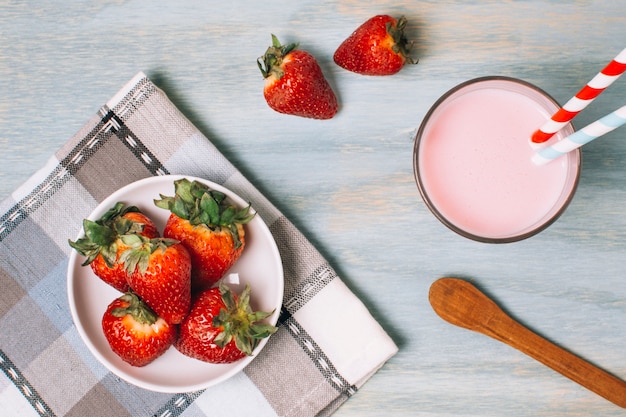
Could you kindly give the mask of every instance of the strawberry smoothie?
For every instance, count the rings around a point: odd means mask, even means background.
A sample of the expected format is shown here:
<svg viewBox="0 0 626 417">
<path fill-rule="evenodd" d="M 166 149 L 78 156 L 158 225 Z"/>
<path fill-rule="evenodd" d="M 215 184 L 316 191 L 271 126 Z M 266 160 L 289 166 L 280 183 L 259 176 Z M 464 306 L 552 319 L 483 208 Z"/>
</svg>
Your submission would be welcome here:
<svg viewBox="0 0 626 417">
<path fill-rule="evenodd" d="M 543 166 L 537 166 L 530 160 L 535 150 L 531 146 L 530 137 L 559 107 L 557 103 L 536 87 L 518 80 L 502 77 L 486 77 L 464 83 L 445 94 L 431 109 L 420 126 L 416 139 L 414 167 L 419 190 L 431 211 L 447 226 L 459 234 L 478 241 L 500 243 L 524 239 L 542 230 L 558 218 L 572 198 L 578 182 L 580 163 L 580 152 L 571 152 L 566 156 Z M 573 132 L 572 126 L 568 125 L 552 139 L 551 143 Z"/>
</svg>

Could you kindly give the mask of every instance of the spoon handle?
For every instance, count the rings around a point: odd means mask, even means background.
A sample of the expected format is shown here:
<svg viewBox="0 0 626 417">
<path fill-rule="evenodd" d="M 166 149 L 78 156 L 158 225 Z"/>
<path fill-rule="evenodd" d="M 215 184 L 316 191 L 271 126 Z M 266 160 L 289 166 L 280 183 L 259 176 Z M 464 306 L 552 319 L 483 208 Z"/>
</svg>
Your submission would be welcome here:
<svg viewBox="0 0 626 417">
<path fill-rule="evenodd" d="M 538 335 L 510 317 L 490 299 L 467 281 L 454 278 L 442 278 L 432 285 L 429 297 L 434 310 L 445 320 L 453 324 L 484 334 L 515 348 L 608 400 L 621 407 L 626 408 L 626 382 L 614 376 Z"/>
<path fill-rule="evenodd" d="M 626 382 L 618 378 L 536 334 L 517 322 L 511 319 L 509 331 L 499 335 L 495 339 L 500 340 L 517 349 L 563 375 L 619 406 L 626 409 Z"/>
</svg>

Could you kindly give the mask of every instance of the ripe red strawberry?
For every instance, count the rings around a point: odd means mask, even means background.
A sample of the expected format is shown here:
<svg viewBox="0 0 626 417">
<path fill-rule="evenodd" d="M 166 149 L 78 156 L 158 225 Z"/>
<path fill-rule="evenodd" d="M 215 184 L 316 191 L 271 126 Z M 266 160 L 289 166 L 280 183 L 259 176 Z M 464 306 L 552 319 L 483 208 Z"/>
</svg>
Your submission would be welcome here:
<svg viewBox="0 0 626 417">
<path fill-rule="evenodd" d="M 174 344 L 175 348 L 185 355 L 204 361 L 214 363 L 228 363 L 236 361 L 252 353 L 255 348 L 262 339 L 268 337 L 277 330 L 273 325 L 258 323 L 273 313 L 252 312 L 249 304 L 250 300 L 250 286 L 246 287 L 239 297 L 230 290 L 225 284 L 221 283 L 218 287 L 213 287 L 198 294 L 194 301 L 190 313 L 181 324 L 179 337 Z"/>
<path fill-rule="evenodd" d="M 333 58 L 336 64 L 347 70 L 364 75 L 391 75 L 397 73 L 407 62 L 414 63 L 409 53 L 410 46 L 403 32 L 408 21 L 403 17 L 397 20 L 389 15 L 379 15 L 371 18 L 356 29 L 338 48 L 334 54 Z"/>
<path fill-rule="evenodd" d="M 118 202 L 99 219 L 95 222 L 85 219 L 82 224 L 86 235 L 75 242 L 69 240 L 69 245 L 87 258 L 82 265 L 90 265 L 95 275 L 99 277 L 105 282 L 122 292 L 127 292 L 129 288 L 127 281 L 127 275 L 123 266 L 118 264 L 119 255 L 129 247 L 120 240 L 119 236 L 127 234 L 139 234 L 151 238 L 158 237 L 159 233 L 154 223 L 135 206 L 124 207 L 124 203 Z"/>
<path fill-rule="evenodd" d="M 124 235 L 120 239 L 130 248 L 121 254 L 119 261 L 124 265 L 128 274 L 128 283 L 131 289 L 160 317 L 170 324 L 177 324 L 181 322 L 188 312 L 191 304 L 191 260 L 188 250 L 177 240 L 162 238 L 148 239 L 139 235 Z"/>
<path fill-rule="evenodd" d="M 110 303 L 102 318 L 102 327 L 106 338 L 113 352 L 126 362 L 134 366 L 140 367 L 149 364 L 164 353 L 173 343 L 177 336 L 176 326 L 168 324 L 165 320 L 159 317 L 142 301 L 134 293 L 127 293 Z"/>
<path fill-rule="evenodd" d="M 240 210 L 228 203 L 224 194 L 215 190 L 211 190 L 204 184 L 195 181 L 191 182 L 186 179 L 175 181 L 175 197 L 169 197 L 161 196 L 162 200 L 154 200 L 157 206 L 171 211 L 163 233 L 165 237 L 178 240 L 189 250 L 192 262 L 192 287 L 197 290 L 207 288 L 216 283 L 239 258 L 245 246 L 245 231 L 243 225 L 253 219 L 254 215 L 249 213 L 250 205 Z"/>
<path fill-rule="evenodd" d="M 331 87 L 325 78 L 319 65 L 314 56 L 303 50 L 296 49 L 298 44 L 281 45 L 276 36 L 272 35 L 272 43 L 263 56 L 258 59 L 257 63 L 265 79 L 264 96 L 269 106 L 276 111 L 281 113 L 316 119 L 330 119 L 338 112 L 338 105 L 336 97 Z"/>
</svg>

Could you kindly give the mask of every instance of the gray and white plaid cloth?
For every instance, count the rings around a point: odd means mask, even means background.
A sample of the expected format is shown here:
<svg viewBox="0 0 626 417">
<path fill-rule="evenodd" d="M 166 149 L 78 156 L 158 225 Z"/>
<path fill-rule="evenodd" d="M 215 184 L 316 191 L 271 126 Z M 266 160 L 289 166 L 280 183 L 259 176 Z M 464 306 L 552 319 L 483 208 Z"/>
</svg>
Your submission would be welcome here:
<svg viewBox="0 0 626 417">
<path fill-rule="evenodd" d="M 211 144 L 143 73 L 139 73 L 125 86 L 31 178 L 0 205 L 0 370 L 0 414 L 10 416 L 222 416 L 329 416 L 375 373 L 398 350 L 395 344 L 309 241 Z M 83 343 L 73 323 L 67 301 L 66 274 L 70 249 L 67 240 L 76 236 L 84 219 L 104 198 L 125 185 L 146 177 L 164 174 L 180 174 L 199 177 L 224 185 L 251 203 L 268 225 L 278 245 L 284 265 L 285 291 L 279 329 L 256 359 L 240 373 L 227 381 L 199 392 L 168 394 L 152 392 L 130 385 L 117 377 L 100 364 Z"/>
</svg>

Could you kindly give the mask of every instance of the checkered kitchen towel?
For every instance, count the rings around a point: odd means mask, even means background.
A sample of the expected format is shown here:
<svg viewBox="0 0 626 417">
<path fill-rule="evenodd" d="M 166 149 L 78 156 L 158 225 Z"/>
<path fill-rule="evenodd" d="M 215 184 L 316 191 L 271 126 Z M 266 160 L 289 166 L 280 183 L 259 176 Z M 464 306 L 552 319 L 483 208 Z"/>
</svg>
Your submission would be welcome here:
<svg viewBox="0 0 626 417">
<path fill-rule="evenodd" d="M 304 416 L 330 415 L 397 351 L 397 347 L 357 298 L 347 288 L 322 256 L 276 208 L 260 194 L 178 110 L 144 74 L 139 73 L 93 118 L 28 181 L 0 205 L 0 328 L 0 414 L 14 416 L 201 416 Z M 112 374 L 93 357 L 80 338 L 70 316 L 66 292 L 66 273 L 70 251 L 67 239 L 76 236 L 85 217 L 107 196 L 124 185 L 145 177 L 163 174 L 182 174 L 204 178 L 223 185 L 250 201 L 268 225 L 279 247 L 284 264 L 285 292 L 279 329 L 256 359 L 239 374 L 223 383 L 200 392 L 173 394 L 156 393 L 132 386 Z"/>
</svg>

